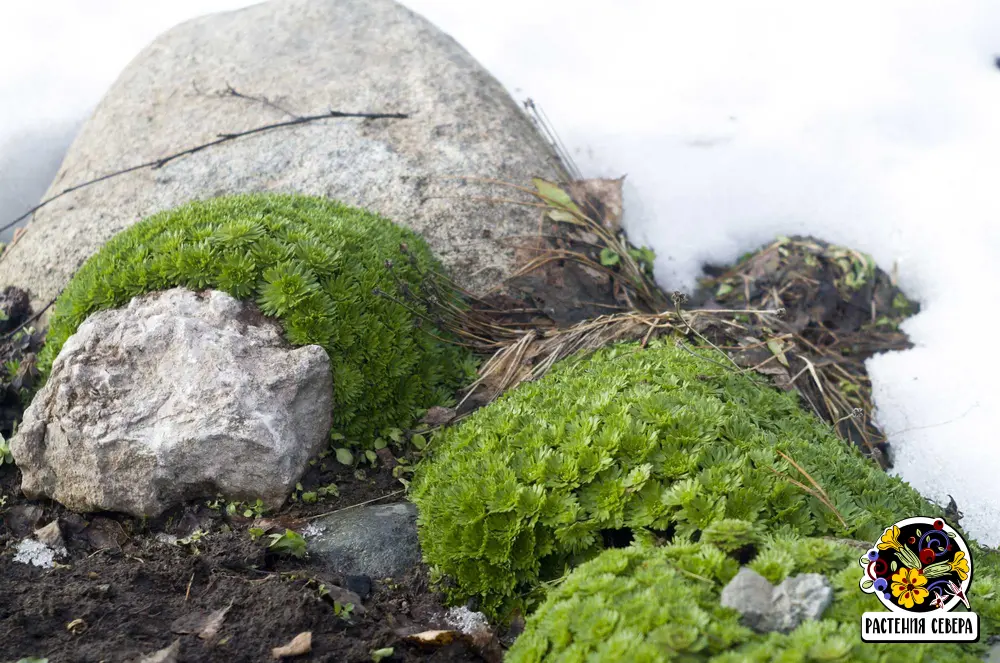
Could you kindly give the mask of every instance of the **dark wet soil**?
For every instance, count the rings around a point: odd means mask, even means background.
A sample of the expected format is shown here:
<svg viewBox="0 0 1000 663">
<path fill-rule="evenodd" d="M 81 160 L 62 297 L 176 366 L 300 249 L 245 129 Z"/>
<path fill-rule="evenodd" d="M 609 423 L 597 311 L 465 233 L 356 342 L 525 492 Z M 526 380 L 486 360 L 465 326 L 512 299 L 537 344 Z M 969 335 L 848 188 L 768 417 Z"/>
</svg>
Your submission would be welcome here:
<svg viewBox="0 0 1000 663">
<path fill-rule="evenodd" d="M 6 498 L 0 534 L 0 661 L 14 661 L 27 656 L 59 661 L 133 661 L 180 642 L 176 662 L 226 661 L 232 662 L 273 660 L 270 652 L 303 632 L 311 632 L 311 652 L 291 660 L 352 662 L 373 661 L 372 652 L 390 647 L 394 652 L 383 661 L 485 661 L 470 642 L 462 640 L 425 649 L 406 640 L 407 635 L 444 627 L 442 601 L 429 587 L 425 568 L 419 567 L 394 580 L 343 577 L 316 561 L 270 554 L 264 537 L 253 538 L 248 530 L 253 526 L 302 526 L 311 513 L 331 510 L 394 491 L 398 483 L 385 469 L 362 481 L 347 469 L 338 480 L 342 496 L 304 507 L 294 504 L 263 521 L 196 504 L 147 523 L 111 514 L 76 515 L 50 503 L 30 502 L 19 496 L 19 472 L 10 464 L 0 471 L 0 491 Z M 57 519 L 69 552 L 56 568 L 46 569 L 13 561 L 17 543 L 33 529 Z M 332 599 L 338 586 L 363 595 L 360 609 L 339 616 Z M 228 608 L 215 636 L 202 634 L 214 612 Z M 162 538 L 165 532 L 176 537 L 197 539 L 186 545 Z"/>
<path fill-rule="evenodd" d="M 331 456 L 317 459 L 302 480 L 293 500 L 277 513 L 255 513 L 250 505 L 229 507 L 224 501 L 205 500 L 145 522 L 117 514 L 75 514 L 52 502 L 26 500 L 20 492 L 20 473 L 13 464 L 0 462 L 0 663 L 36 658 L 56 662 L 137 661 L 173 646 L 172 655 L 150 660 L 185 663 L 223 661 L 230 663 L 274 660 L 271 649 L 285 645 L 301 633 L 311 633 L 311 650 L 290 660 L 302 661 L 371 662 L 376 651 L 388 662 L 427 661 L 442 662 L 498 660 L 495 641 L 488 652 L 465 639 L 425 647 L 412 643 L 407 636 L 444 628 L 442 598 L 429 586 L 427 570 L 420 566 L 393 580 L 341 575 L 318 560 L 273 553 L 266 533 L 303 529 L 313 517 L 372 500 L 387 503 L 404 499 L 404 481 L 417 452 L 404 459 L 398 450 L 384 449 L 373 459 L 360 458 L 355 467 L 343 466 Z M 33 363 L 43 337 L 30 328 L 30 312 L 25 294 L 9 288 L 0 293 L 0 378 L 0 435 L 9 440 L 37 373 Z M 20 542 L 55 521 L 66 550 L 52 569 L 14 561 Z M 342 598 L 359 599 L 359 605 L 344 614 Z"/>
</svg>

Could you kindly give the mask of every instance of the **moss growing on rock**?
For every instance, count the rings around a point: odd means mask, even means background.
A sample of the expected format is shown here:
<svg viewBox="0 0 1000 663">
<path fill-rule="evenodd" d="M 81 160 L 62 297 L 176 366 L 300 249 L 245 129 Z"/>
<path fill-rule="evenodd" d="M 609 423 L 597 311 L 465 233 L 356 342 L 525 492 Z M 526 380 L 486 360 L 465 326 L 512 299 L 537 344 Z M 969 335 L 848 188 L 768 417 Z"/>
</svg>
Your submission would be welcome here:
<svg viewBox="0 0 1000 663">
<path fill-rule="evenodd" d="M 718 549 L 706 543 L 669 545 L 660 548 L 638 547 L 606 551 L 574 570 L 527 621 L 526 628 L 507 655 L 506 663 L 536 663 L 544 661 L 628 661 L 632 663 L 664 663 L 670 661 L 712 661 L 716 663 L 755 661 L 975 661 L 983 646 L 944 644 L 863 644 L 860 639 L 861 613 L 884 609 L 873 595 L 862 593 L 858 587 L 858 549 L 820 539 L 790 536 L 771 540 L 761 551 L 761 556 L 792 556 L 796 573 L 820 573 L 828 577 L 834 590 L 834 600 L 819 621 L 806 621 L 790 633 L 758 634 L 740 624 L 738 612 L 720 606 L 720 592 L 738 570 L 738 563 Z"/>
<path fill-rule="evenodd" d="M 901 480 L 889 476 L 837 439 L 826 425 L 802 410 L 792 395 L 761 386 L 744 376 L 668 342 L 654 342 L 645 350 L 633 343 L 602 349 L 588 358 L 571 358 L 540 381 L 523 385 L 435 439 L 433 455 L 418 469 L 413 490 L 425 559 L 451 581 L 451 599 L 478 597 L 481 609 L 500 616 L 522 596 L 611 545 L 634 540 L 698 541 L 702 536 L 726 550 L 752 554 L 756 533 L 849 537 L 874 541 L 887 524 L 915 514 L 938 513 Z M 812 485 L 782 454 L 793 460 L 824 489 L 836 513 L 803 487 Z M 769 561 L 771 577 L 786 568 L 778 558 Z"/>
<path fill-rule="evenodd" d="M 45 375 L 66 340 L 92 312 L 126 305 L 134 296 L 179 286 L 194 290 L 219 289 L 241 300 L 255 300 L 263 313 L 280 320 L 292 345 L 317 344 L 327 350 L 333 370 L 334 394 L 333 433 L 366 445 L 387 428 L 411 424 L 416 409 L 447 402 L 468 368 L 468 356 L 418 327 L 415 315 L 401 305 L 376 293 L 376 289 L 398 296 L 397 279 L 419 293 L 422 274 L 440 267 L 421 237 L 379 216 L 329 200 L 295 195 L 253 194 L 197 202 L 155 215 L 116 235 L 78 271 L 56 302 L 40 366 Z M 408 246 L 407 255 L 401 253 L 401 244 Z"/>
</svg>

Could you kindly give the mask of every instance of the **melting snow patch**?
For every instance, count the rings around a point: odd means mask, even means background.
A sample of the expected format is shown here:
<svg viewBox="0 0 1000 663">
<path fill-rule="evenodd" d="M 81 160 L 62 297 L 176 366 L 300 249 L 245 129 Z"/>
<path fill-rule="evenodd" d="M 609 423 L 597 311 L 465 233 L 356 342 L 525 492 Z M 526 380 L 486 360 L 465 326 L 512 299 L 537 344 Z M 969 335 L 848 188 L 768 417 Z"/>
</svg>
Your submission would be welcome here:
<svg viewBox="0 0 1000 663">
<path fill-rule="evenodd" d="M 19 544 L 14 559 L 15 562 L 29 564 L 43 568 L 53 568 L 55 565 L 55 556 L 68 554 L 64 548 L 54 549 L 40 542 L 33 539 L 24 539 Z"/>
<path fill-rule="evenodd" d="M 306 538 L 316 537 L 324 532 L 324 527 L 315 523 L 310 523 L 301 531 L 301 535 Z"/>
<path fill-rule="evenodd" d="M 445 616 L 446 622 L 452 627 L 468 635 L 472 635 L 490 629 L 487 619 L 483 613 L 471 611 L 464 606 L 449 608 Z"/>
</svg>

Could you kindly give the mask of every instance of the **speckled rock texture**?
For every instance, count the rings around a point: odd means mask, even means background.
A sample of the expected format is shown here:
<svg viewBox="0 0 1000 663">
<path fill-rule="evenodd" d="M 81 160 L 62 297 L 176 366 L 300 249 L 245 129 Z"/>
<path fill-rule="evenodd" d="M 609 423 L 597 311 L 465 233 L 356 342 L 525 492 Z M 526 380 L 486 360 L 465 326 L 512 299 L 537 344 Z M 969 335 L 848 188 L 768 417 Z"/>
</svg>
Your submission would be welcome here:
<svg viewBox="0 0 1000 663">
<path fill-rule="evenodd" d="M 40 210 L 0 265 L 0 286 L 14 284 L 30 290 L 36 311 L 56 295 L 79 266 L 115 233 L 151 214 L 196 199 L 253 191 L 297 192 L 329 197 L 376 212 L 422 233 L 458 283 L 477 294 L 486 293 L 514 271 L 514 243 L 537 229 L 537 210 L 487 201 L 483 198 L 512 197 L 512 190 L 459 180 L 459 176 L 494 179 L 529 185 L 531 176 L 554 177 L 552 151 L 505 89 L 450 37 L 393 0 L 274 0 L 252 7 L 188 21 L 159 37 L 130 63 L 81 130 L 47 194 L 52 195 L 84 181 L 134 165 L 158 159 L 231 133 L 328 111 L 406 113 L 409 119 L 330 119 L 258 133 L 183 157 L 156 169 L 143 169 L 73 192 Z M 258 100 L 231 95 L 230 88 Z"/>
<path fill-rule="evenodd" d="M 22 475 L 22 491 L 30 498 L 49 497 L 76 511 L 116 511 L 138 516 L 156 516 L 176 504 L 220 494 L 234 501 L 262 499 L 269 508 L 279 508 L 314 456 L 329 442 L 333 394 L 330 361 L 320 346 L 290 347 L 283 339 L 280 327 L 246 304 L 218 291 L 199 294 L 180 288 L 136 298 L 125 308 L 93 313 L 63 346 L 45 386 L 36 394 L 10 447 Z"/>
</svg>

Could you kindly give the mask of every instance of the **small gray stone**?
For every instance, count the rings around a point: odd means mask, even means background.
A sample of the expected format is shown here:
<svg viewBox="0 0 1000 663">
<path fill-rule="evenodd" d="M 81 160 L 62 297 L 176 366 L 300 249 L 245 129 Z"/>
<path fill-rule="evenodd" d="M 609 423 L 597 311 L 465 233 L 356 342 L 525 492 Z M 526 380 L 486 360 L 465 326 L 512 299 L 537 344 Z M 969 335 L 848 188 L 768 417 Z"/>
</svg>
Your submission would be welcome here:
<svg viewBox="0 0 1000 663">
<path fill-rule="evenodd" d="M 762 633 L 777 631 L 786 633 L 792 631 L 805 620 L 818 620 L 832 601 L 833 592 L 828 580 L 820 574 L 804 574 L 787 578 L 776 588 L 762 576 L 748 567 L 743 567 L 722 591 L 720 603 L 741 613 L 743 623 L 748 627 Z"/>
<path fill-rule="evenodd" d="M 421 556 L 416 527 L 417 509 L 409 501 L 387 505 L 373 505 L 349 509 L 314 521 L 306 533 L 309 553 L 337 572 L 343 574 L 363 574 L 376 578 L 382 578 L 399 576 L 420 562 Z"/>
<path fill-rule="evenodd" d="M 38 541 L 54 549 L 64 549 L 65 545 L 58 519 L 52 521 L 47 525 L 39 529 L 34 532 L 34 538 Z"/>
<path fill-rule="evenodd" d="M 359 595 L 362 600 L 367 599 L 372 590 L 372 581 L 370 577 L 364 574 L 347 574 L 344 579 L 344 587 L 349 590 Z"/>
<path fill-rule="evenodd" d="M 743 622 L 746 626 L 762 632 L 769 630 L 772 607 L 772 596 L 775 589 L 768 580 L 748 567 L 743 567 L 722 591 L 720 601 L 722 606 L 734 609 L 741 613 Z"/>
<path fill-rule="evenodd" d="M 22 475 L 22 490 L 28 498 L 49 497 L 76 511 L 118 511 L 137 516 L 156 516 L 177 503 L 220 494 L 232 500 L 262 500 L 270 508 L 279 508 L 307 466 L 308 460 L 327 444 L 332 415 L 332 381 L 329 357 L 320 346 L 290 347 L 274 321 L 248 322 L 248 305 L 216 290 L 201 296 L 181 288 L 134 298 L 126 308 L 96 312 L 68 339 L 54 362 L 49 380 L 33 400 L 10 447 Z"/>
<path fill-rule="evenodd" d="M 805 620 L 818 620 L 833 600 L 833 591 L 828 580 L 821 574 L 810 573 L 786 578 L 774 591 L 772 596 L 775 630 L 787 632 L 792 630 Z"/>
</svg>

